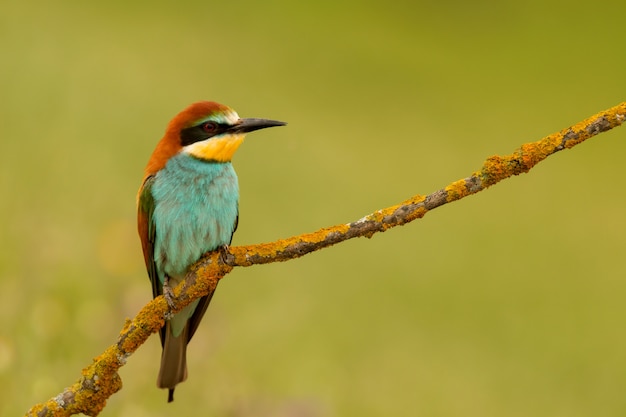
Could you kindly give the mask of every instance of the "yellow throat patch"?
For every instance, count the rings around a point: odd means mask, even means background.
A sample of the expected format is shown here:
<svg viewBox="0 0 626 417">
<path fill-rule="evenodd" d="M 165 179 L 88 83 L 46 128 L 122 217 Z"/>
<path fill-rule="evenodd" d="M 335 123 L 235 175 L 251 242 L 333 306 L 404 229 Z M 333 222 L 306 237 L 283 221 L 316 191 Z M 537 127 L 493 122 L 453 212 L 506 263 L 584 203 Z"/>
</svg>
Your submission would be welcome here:
<svg viewBox="0 0 626 417">
<path fill-rule="evenodd" d="M 182 151 L 199 159 L 222 162 L 230 162 L 234 154 L 243 141 L 245 136 L 244 134 L 226 134 L 226 135 L 215 137 L 183 147 Z"/>
</svg>

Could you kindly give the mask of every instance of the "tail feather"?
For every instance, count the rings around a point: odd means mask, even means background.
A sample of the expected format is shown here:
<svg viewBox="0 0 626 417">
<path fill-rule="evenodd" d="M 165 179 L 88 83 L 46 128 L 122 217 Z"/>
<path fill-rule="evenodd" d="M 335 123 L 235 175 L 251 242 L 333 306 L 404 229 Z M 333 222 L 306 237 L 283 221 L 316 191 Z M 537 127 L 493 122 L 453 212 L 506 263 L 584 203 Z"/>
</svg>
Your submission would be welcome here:
<svg viewBox="0 0 626 417">
<path fill-rule="evenodd" d="M 168 388 L 168 402 L 173 401 L 173 395 L 175 386 L 179 383 L 185 381 L 187 377 L 186 354 L 186 349 L 188 341 L 188 326 L 185 327 L 181 334 L 176 337 L 171 332 L 169 320 L 166 324 L 165 335 L 165 339 L 162 353 L 160 370 L 157 380 L 157 386 L 160 388 Z"/>
</svg>

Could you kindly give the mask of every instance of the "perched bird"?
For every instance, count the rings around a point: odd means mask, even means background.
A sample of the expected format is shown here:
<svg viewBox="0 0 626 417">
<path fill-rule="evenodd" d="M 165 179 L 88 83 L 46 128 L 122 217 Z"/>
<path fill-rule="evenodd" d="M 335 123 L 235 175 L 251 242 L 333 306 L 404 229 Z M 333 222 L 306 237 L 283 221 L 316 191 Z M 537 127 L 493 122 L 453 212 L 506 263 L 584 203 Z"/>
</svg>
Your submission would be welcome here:
<svg viewBox="0 0 626 417">
<path fill-rule="evenodd" d="M 154 297 L 171 294 L 171 289 L 183 280 L 190 267 L 205 253 L 230 244 L 238 223 L 238 210 L 239 190 L 237 176 L 231 164 L 232 157 L 243 141 L 246 133 L 265 128 L 285 125 L 286 123 L 267 119 L 241 118 L 229 107 L 214 102 L 202 101 L 191 105 L 175 116 L 168 125 L 164 136 L 157 145 L 145 169 L 145 175 L 138 193 L 138 227 L 146 266 L 151 283 Z M 168 402 L 173 401 L 174 387 L 187 378 L 186 347 L 197 329 L 213 294 L 208 294 L 183 309 L 167 321 L 160 334 L 163 351 L 157 383 L 158 387 L 168 389 Z"/>
</svg>

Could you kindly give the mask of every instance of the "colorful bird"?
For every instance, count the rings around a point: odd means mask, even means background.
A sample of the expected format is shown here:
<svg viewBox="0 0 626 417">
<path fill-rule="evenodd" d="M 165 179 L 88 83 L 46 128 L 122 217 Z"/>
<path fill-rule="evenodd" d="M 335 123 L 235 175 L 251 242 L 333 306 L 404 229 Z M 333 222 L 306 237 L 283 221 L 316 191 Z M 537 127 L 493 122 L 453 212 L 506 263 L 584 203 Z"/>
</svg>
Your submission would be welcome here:
<svg viewBox="0 0 626 417">
<path fill-rule="evenodd" d="M 285 125 L 286 123 L 267 119 L 241 118 L 230 107 L 213 102 L 203 101 L 192 104 L 177 115 L 168 125 L 164 136 L 157 145 L 146 167 L 143 181 L 138 193 L 138 227 L 146 266 L 151 283 L 154 297 L 171 294 L 171 290 L 183 280 L 190 267 L 205 253 L 229 244 L 237 227 L 239 191 L 237 176 L 231 164 L 232 157 L 243 141 L 246 133 L 265 128 Z M 213 295 L 208 293 L 168 319 L 160 334 L 163 351 L 157 383 L 158 387 L 168 389 L 168 402 L 173 401 L 174 387 L 187 378 L 186 347 L 197 328 Z"/>
</svg>

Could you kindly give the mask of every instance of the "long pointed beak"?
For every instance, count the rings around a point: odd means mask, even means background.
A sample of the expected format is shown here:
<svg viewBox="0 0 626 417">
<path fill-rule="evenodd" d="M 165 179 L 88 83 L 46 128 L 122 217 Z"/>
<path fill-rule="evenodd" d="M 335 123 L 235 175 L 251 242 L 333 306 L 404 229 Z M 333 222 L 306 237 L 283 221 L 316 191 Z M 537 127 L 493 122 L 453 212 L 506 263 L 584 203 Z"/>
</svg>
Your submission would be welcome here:
<svg viewBox="0 0 626 417">
<path fill-rule="evenodd" d="M 254 118 L 242 118 L 234 125 L 229 129 L 230 132 L 235 133 L 245 133 L 261 129 L 278 126 L 283 126 L 287 124 L 285 122 L 266 119 Z"/>
</svg>

